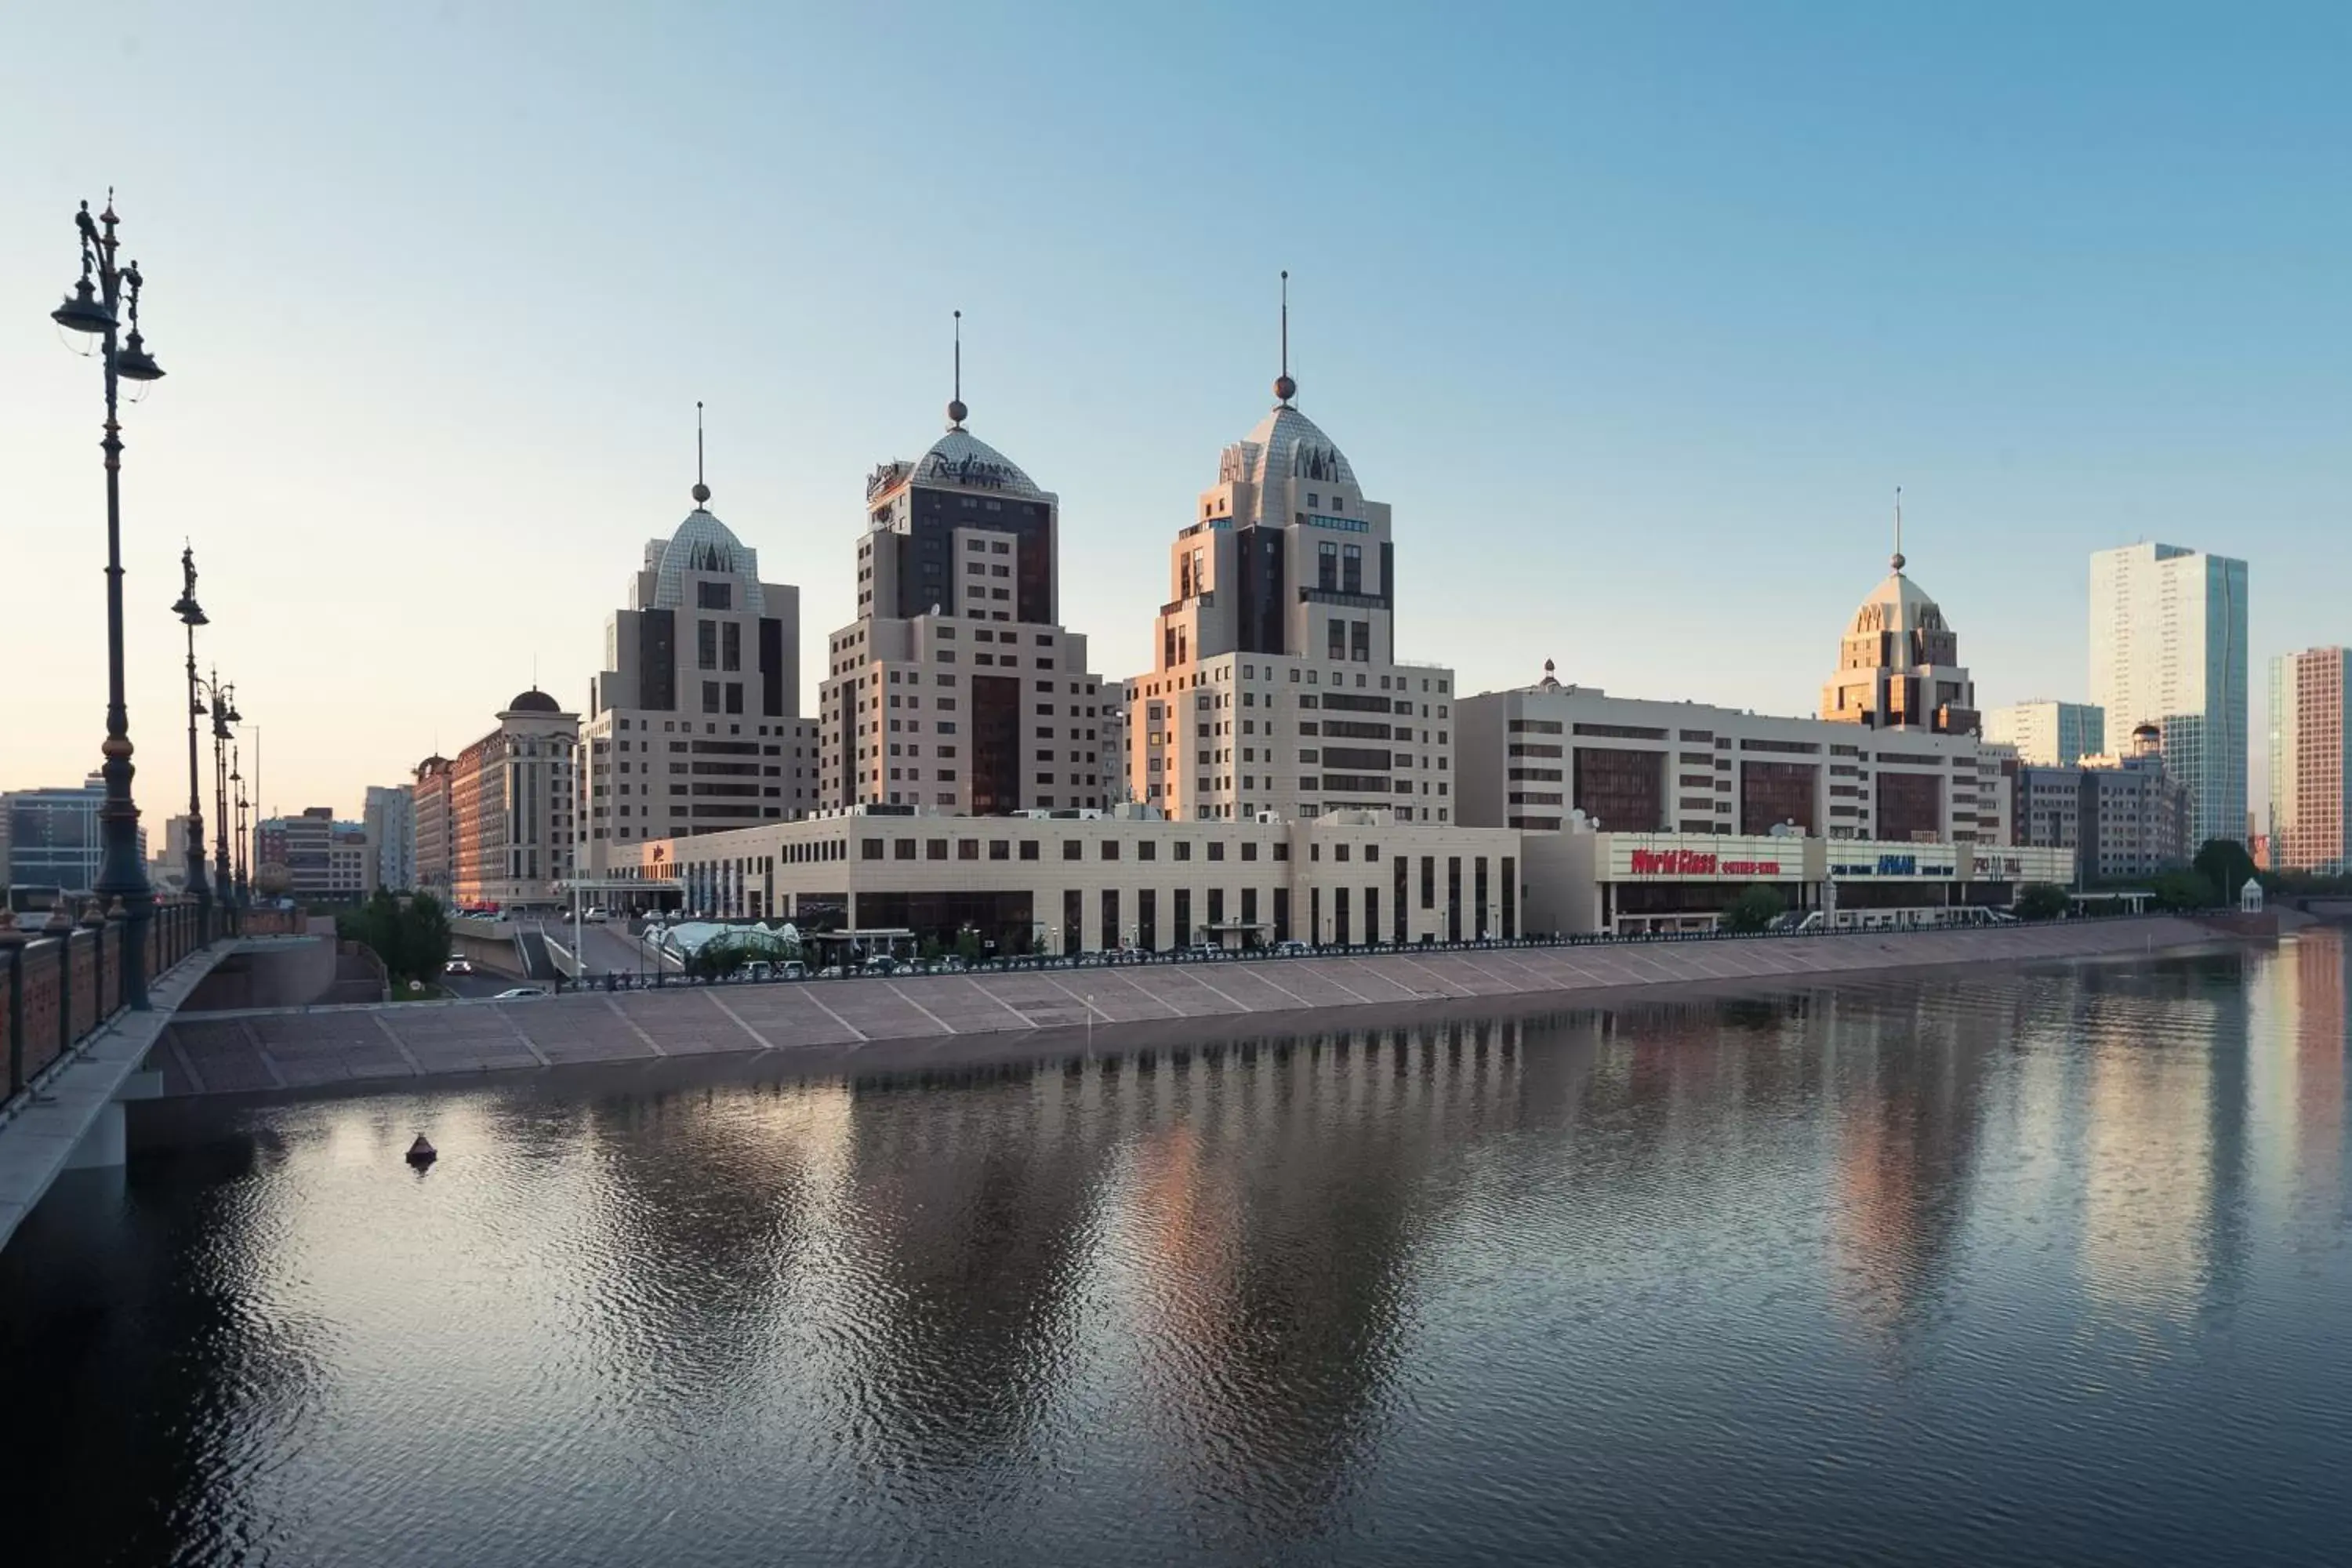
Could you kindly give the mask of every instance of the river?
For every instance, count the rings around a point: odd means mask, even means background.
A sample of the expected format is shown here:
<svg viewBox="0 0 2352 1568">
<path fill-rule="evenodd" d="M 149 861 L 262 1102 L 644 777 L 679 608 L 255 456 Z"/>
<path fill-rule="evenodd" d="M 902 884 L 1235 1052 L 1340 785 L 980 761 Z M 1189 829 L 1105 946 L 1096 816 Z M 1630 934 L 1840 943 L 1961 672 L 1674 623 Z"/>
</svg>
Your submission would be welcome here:
<svg viewBox="0 0 2352 1568">
<path fill-rule="evenodd" d="M 1833 985 L 1388 1031 L 1281 1034 L 1189 1050 L 913 1079 L 794 1080 L 769 1057 L 692 1085 L 554 1072 L 359 1098 L 191 1102 L 142 1111 L 130 1170 L 69 1177 L 0 1257 L 0 1418 L 12 1564 L 726 1565 L 815 1563 L 2308 1563 L 2340 1561 L 2352 1419 L 2352 1248 L 2347 1248 L 2347 944 L 2324 929 L 2267 950 Z M 421 1130 L 443 1153 L 421 1176 L 400 1155 Z"/>
</svg>

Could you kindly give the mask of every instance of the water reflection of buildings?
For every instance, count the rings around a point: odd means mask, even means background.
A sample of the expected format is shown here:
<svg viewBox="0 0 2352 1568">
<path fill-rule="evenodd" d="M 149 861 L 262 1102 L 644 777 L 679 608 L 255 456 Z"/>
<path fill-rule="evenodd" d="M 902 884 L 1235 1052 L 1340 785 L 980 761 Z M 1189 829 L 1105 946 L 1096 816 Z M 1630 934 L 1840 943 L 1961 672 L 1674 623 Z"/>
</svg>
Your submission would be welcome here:
<svg viewBox="0 0 2352 1568">
<path fill-rule="evenodd" d="M 2259 1154 L 2266 1189 L 2275 1189 L 2287 1203 L 2317 1203 L 2329 1211 L 2341 1200 L 2343 1183 L 2347 1002 L 2347 963 L 2352 963 L 2352 944 L 2336 927 L 2306 930 L 2282 945 L 2268 966 L 2256 1005 L 2276 1020 L 2262 1036 L 2276 1053 L 2257 1063 L 2256 1099 L 2264 1110 L 2263 1126 L 2271 1131 Z"/>
<path fill-rule="evenodd" d="M 1135 1331 L 1135 1379 L 1160 1466 L 1185 1476 L 1196 1528 L 1212 1542 L 1297 1539 L 1321 1531 L 1363 1474 L 1394 1412 L 1420 1301 L 1414 1286 L 1435 1237 L 1461 1223 L 1480 1200 L 1461 1164 L 1484 1131 L 1517 1124 L 1528 1101 L 1522 1023 L 1485 1022 L 1335 1034 L 1160 1061 L 1130 1085 L 1152 1108 L 1108 1227 L 1120 1259 L 1118 1291 Z"/>
<path fill-rule="evenodd" d="M 1830 1197 L 1832 1287 L 1849 1314 L 1871 1330 L 1895 1339 L 1932 1303 L 1948 1268 L 1955 1242 L 1966 1221 L 1990 1056 L 2015 1023 L 2006 997 L 1938 994 L 1931 1007 L 1915 987 L 1884 993 L 1832 993 L 1823 999 L 1822 1024 L 1835 1119 L 1836 1154 Z"/>
<path fill-rule="evenodd" d="M 2213 961 L 2167 965 L 2115 975 L 2085 970 L 2077 1026 L 2084 1058 L 2081 1267 L 2093 1299 L 2151 1317 L 2202 1310 L 2228 1298 L 2243 1258 L 2246 1142 L 2247 1004 L 2238 954 Z"/>
</svg>

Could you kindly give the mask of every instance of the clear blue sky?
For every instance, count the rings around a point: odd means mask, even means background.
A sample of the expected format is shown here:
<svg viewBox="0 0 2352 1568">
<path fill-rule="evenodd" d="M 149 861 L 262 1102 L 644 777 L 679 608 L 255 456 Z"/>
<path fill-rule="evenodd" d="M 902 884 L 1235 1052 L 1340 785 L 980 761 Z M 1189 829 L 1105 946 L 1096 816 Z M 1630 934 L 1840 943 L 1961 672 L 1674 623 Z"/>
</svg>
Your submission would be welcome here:
<svg viewBox="0 0 2352 1568">
<path fill-rule="evenodd" d="M 1171 531 L 1270 399 L 1276 271 L 1292 269 L 1299 398 L 1396 513 L 1403 652 L 1456 664 L 1466 690 L 1559 673 L 1622 692 L 1809 711 L 1852 607 L 1885 572 L 1890 489 L 1905 486 L 1912 574 L 1944 604 L 1986 703 L 2084 692 L 2086 553 L 2147 536 L 2249 557 L 2257 661 L 2285 648 L 2350 639 L 2352 406 L 2352 8 L 2226 5 L 12 5 L 0 36 L 0 565 L 13 668 L 0 721 L 0 786 L 68 780 L 96 761 L 102 704 L 96 372 L 63 351 L 44 314 L 73 275 L 72 204 L 116 184 L 168 379 L 126 422 L 133 726 L 151 826 L 181 795 L 174 555 L 196 540 L 215 652 L 268 737 L 268 805 L 356 807 L 362 788 L 473 738 L 531 677 L 577 705 L 642 545 L 688 510 L 694 400 L 709 401 L 714 510 L 803 594 L 804 669 L 852 610 L 862 475 L 933 438 L 947 390 L 949 311 L 964 309 L 972 427 L 1063 496 L 1065 609 L 1108 677 L 1142 668 Z"/>
</svg>

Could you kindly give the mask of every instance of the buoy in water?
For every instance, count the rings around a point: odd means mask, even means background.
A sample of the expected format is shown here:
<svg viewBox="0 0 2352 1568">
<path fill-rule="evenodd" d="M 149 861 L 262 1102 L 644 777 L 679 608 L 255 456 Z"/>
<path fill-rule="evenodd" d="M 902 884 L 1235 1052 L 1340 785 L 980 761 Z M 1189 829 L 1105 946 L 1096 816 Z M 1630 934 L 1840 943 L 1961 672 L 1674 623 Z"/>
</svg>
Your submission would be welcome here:
<svg viewBox="0 0 2352 1568">
<path fill-rule="evenodd" d="M 437 1151 L 425 1136 L 420 1134 L 415 1139 L 406 1152 L 405 1159 L 411 1164 L 421 1168 L 433 1163 L 437 1157 Z"/>
</svg>

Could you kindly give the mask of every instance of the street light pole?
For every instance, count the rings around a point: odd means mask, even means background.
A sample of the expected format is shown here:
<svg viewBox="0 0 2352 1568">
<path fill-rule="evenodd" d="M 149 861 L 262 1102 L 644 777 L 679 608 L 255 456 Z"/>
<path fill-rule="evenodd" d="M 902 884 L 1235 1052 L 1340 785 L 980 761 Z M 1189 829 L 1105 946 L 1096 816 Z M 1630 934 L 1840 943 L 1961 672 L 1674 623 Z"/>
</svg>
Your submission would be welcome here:
<svg viewBox="0 0 2352 1568">
<path fill-rule="evenodd" d="M 184 845 L 187 890 L 196 902 L 199 940 L 209 942 L 214 934 L 212 918 L 213 898 L 205 869 L 206 858 L 202 811 L 197 719 L 208 711 L 201 698 L 194 639 L 195 627 L 209 623 L 195 598 L 196 574 L 191 546 L 183 549 L 184 593 L 173 608 L 185 625 L 187 648 L 189 799 Z"/>
<path fill-rule="evenodd" d="M 232 733 L 231 726 L 242 720 L 234 698 L 234 683 L 222 684 L 215 668 L 210 679 L 199 684 L 210 698 L 215 797 L 215 884 L 217 900 L 227 917 L 226 924 L 232 931 L 242 932 L 241 901 L 233 884 L 229 852 L 230 808 L 228 787 L 231 777 L 227 745 Z"/>
<path fill-rule="evenodd" d="M 107 585 L 109 696 L 102 769 L 107 795 L 100 812 L 103 859 L 93 889 L 102 908 L 121 899 L 126 919 L 123 935 L 123 994 L 131 1008 L 146 1009 L 145 945 L 154 899 L 137 845 L 138 812 L 131 793 L 133 747 L 128 736 L 123 646 L 121 545 L 119 383 L 152 383 L 164 374 L 144 347 L 137 319 L 143 279 L 136 262 L 117 267 L 117 224 L 110 193 L 108 207 L 94 221 L 85 201 L 76 217 L 82 263 L 80 280 L 51 316 L 60 328 L 101 339 L 106 416 L 102 443 L 106 485 L 108 547 Z M 128 337 L 117 340 L 127 319 Z"/>
<path fill-rule="evenodd" d="M 236 814 L 235 833 L 234 870 L 237 901 L 241 908 L 248 908 L 251 885 L 248 876 L 247 838 L 247 799 L 241 773 L 240 746 L 236 738 L 232 737 L 230 743 L 230 781 L 236 791 L 233 805 Z"/>
</svg>

